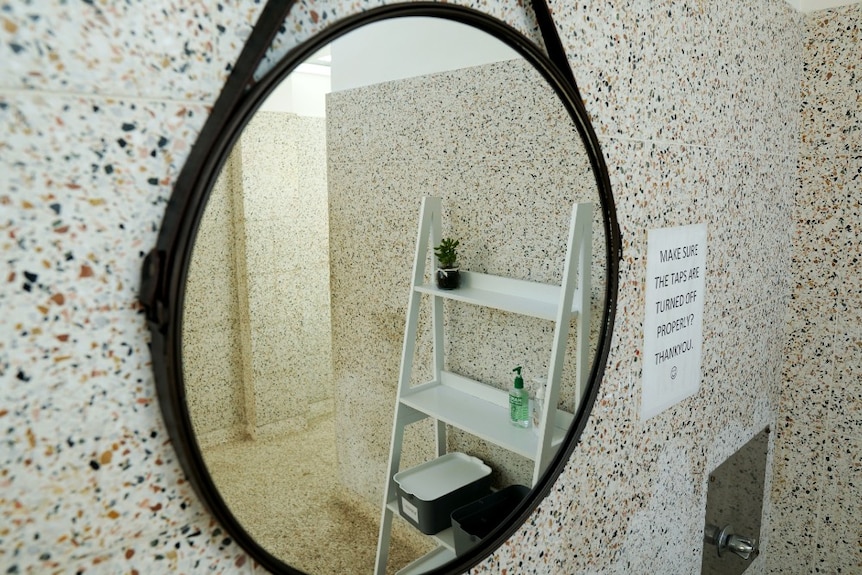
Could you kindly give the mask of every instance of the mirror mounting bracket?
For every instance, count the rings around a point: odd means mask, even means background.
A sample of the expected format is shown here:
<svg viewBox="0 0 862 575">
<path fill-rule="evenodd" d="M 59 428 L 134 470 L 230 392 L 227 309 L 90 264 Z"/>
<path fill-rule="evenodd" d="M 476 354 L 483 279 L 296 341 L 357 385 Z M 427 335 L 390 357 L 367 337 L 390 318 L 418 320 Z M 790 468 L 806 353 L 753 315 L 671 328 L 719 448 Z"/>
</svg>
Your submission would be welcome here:
<svg viewBox="0 0 862 575">
<path fill-rule="evenodd" d="M 548 55 L 552 62 L 559 68 L 561 72 L 575 89 L 577 86 L 573 72 L 569 63 L 563 46 L 546 0 L 532 0 L 532 5 Z"/>
<path fill-rule="evenodd" d="M 168 316 L 165 304 L 158 296 L 162 291 L 160 283 L 165 279 L 164 268 L 165 251 L 154 248 L 145 257 L 142 274 L 139 295 L 139 300 L 145 309 L 147 319 L 154 328 L 163 334 L 166 328 Z"/>
</svg>

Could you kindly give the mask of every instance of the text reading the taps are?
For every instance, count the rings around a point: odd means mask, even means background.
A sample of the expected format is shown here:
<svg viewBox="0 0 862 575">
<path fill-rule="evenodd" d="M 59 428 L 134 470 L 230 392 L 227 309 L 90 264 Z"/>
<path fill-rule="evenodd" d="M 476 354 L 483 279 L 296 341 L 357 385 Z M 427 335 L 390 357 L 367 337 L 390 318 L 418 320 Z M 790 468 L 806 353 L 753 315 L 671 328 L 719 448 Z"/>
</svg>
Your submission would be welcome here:
<svg viewBox="0 0 862 575">
<path fill-rule="evenodd" d="M 647 231 L 647 247 L 645 293 L 643 387 L 641 406 L 641 419 L 646 420 L 684 398 L 696 393 L 700 385 L 700 372 L 707 247 L 707 232 L 705 223 L 678 227 L 653 229 Z"/>
<path fill-rule="evenodd" d="M 659 263 L 667 272 L 653 276 L 653 291 L 659 298 L 654 302 L 655 316 L 658 320 L 655 330 L 656 340 L 682 332 L 695 325 L 696 314 L 682 308 L 690 308 L 695 304 L 701 303 L 698 296 L 698 280 L 702 279 L 700 265 L 684 265 L 680 268 L 667 270 L 668 266 L 675 266 L 679 262 L 688 258 L 697 258 L 700 251 L 700 245 L 695 243 L 658 250 Z M 694 347 L 691 338 L 661 348 L 653 353 L 655 366 L 685 353 Z"/>
</svg>

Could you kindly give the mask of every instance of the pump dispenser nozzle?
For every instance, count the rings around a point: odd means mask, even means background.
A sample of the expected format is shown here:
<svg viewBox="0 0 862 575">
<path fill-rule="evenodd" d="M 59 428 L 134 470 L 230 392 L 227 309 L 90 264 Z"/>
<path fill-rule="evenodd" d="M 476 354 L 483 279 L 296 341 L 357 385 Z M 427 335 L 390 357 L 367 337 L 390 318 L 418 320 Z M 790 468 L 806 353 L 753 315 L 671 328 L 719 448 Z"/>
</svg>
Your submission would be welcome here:
<svg viewBox="0 0 862 575">
<path fill-rule="evenodd" d="M 524 384 L 521 372 L 523 366 L 518 366 L 511 371 L 518 373 L 517 374 L 514 380 L 514 385 L 515 389 L 523 389 Z"/>
</svg>

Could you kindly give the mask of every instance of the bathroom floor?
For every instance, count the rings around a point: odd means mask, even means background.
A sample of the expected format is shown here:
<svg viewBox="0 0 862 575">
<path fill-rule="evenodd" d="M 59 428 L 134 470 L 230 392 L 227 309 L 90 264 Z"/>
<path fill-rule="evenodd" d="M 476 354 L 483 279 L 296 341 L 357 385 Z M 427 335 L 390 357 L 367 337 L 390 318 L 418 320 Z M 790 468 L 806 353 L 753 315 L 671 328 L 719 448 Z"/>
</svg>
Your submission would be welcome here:
<svg viewBox="0 0 862 575">
<path fill-rule="evenodd" d="M 299 433 L 253 441 L 238 441 L 210 447 L 204 451 L 211 474 L 223 497 L 245 528 L 264 548 L 290 565 L 312 575 L 371 574 L 374 566 L 380 513 L 379 506 L 371 504 L 339 485 L 332 471 L 336 467 L 334 418 L 323 418 Z M 387 573 L 391 574 L 433 547 L 430 540 L 401 520 L 395 519 Z"/>
</svg>

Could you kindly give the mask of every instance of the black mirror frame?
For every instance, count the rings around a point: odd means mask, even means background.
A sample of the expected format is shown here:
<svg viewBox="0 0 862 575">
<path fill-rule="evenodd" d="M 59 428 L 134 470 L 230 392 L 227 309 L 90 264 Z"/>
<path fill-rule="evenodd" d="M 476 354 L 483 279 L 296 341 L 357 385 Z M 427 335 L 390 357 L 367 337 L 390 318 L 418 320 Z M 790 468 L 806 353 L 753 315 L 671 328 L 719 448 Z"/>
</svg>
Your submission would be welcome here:
<svg viewBox="0 0 862 575">
<path fill-rule="evenodd" d="M 295 1 L 269 0 L 231 73 L 181 171 L 165 213 L 155 248 L 147 255 L 143 268 L 140 296 L 151 333 L 151 353 L 161 411 L 180 464 L 197 495 L 230 536 L 261 566 L 274 573 L 302 575 L 299 571 L 270 554 L 249 535 L 224 502 L 207 469 L 198 445 L 187 408 L 182 368 L 181 325 L 187 275 L 195 237 L 211 191 L 233 145 L 262 102 L 295 67 L 325 44 L 354 29 L 378 21 L 409 16 L 435 17 L 456 21 L 483 31 L 508 44 L 532 64 L 553 87 L 575 123 L 590 160 L 602 209 L 606 248 L 607 281 L 597 351 L 589 374 L 587 395 L 579 407 L 572 426 L 557 453 L 525 501 L 477 547 L 427 575 L 459 575 L 484 560 L 522 525 L 552 488 L 579 440 L 595 402 L 609 353 L 616 309 L 621 240 L 607 167 L 546 4 L 541 0 L 532 2 L 549 55 L 509 25 L 476 10 L 443 3 L 416 2 L 387 5 L 344 18 L 290 50 L 257 82 L 253 77 Z"/>
</svg>

